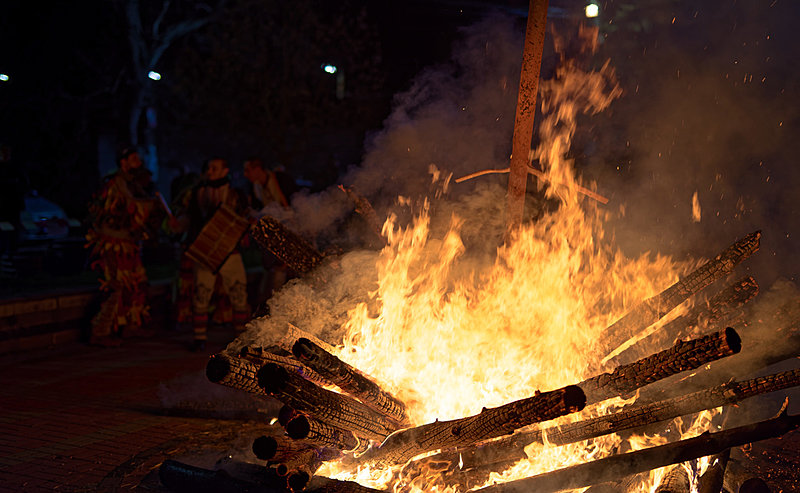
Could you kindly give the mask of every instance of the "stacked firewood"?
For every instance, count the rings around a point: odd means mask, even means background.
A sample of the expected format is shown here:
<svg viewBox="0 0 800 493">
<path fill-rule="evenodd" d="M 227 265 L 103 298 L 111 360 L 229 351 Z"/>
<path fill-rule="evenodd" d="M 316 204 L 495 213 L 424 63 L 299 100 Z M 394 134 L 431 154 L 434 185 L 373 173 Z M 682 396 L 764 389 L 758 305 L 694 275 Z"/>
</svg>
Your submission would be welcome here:
<svg viewBox="0 0 800 493">
<path fill-rule="evenodd" d="M 344 467 L 394 468 L 394 491 L 450 487 L 462 491 L 485 485 L 491 472 L 498 472 L 525 457 L 525 447 L 536 442 L 562 446 L 614 433 L 649 430 L 672 419 L 800 385 L 800 370 L 792 370 L 740 381 L 714 381 L 714 370 L 706 370 L 710 363 L 741 353 L 742 340 L 732 325 L 741 325 L 741 307 L 758 293 L 758 284 L 749 276 L 726 287 L 715 296 L 638 341 L 633 341 L 678 305 L 716 281 L 731 275 L 735 266 L 759 249 L 760 232 L 748 235 L 658 295 L 641 303 L 605 330 L 599 344 L 606 358 L 594 377 L 572 385 L 546 392 L 534 391 L 528 397 L 463 418 L 411 426 L 404 403 L 381 387 L 375 380 L 341 360 L 312 338 L 298 338 L 289 350 L 246 347 L 237 354 L 216 354 L 207 362 L 208 380 L 255 394 L 271 396 L 284 404 L 278 419 L 286 432 L 283 437 L 265 436 L 254 438 L 253 451 L 281 479 L 280 487 L 294 491 L 305 489 L 320 466 L 327 461 L 337 461 Z M 773 419 L 633 452 L 619 454 L 529 478 L 484 488 L 479 491 L 554 491 L 591 486 L 594 491 L 625 491 L 624 484 L 642 472 L 707 456 L 716 458 L 704 481 L 703 491 L 721 492 L 731 448 L 780 435 L 800 426 L 800 418 L 781 412 Z M 537 425 L 617 396 L 628 397 L 637 392 L 645 397 L 616 413 L 553 427 Z M 666 395 L 663 388 L 676 389 L 674 376 L 691 371 L 705 376 L 701 388 L 688 394 Z M 659 491 L 687 491 L 689 480 L 678 466 L 667 473 Z M 337 491 L 366 491 L 356 483 L 336 484 Z M 800 341 L 781 353 L 786 359 L 799 355 Z M 785 320 L 782 326 L 793 333 L 799 321 Z M 641 357 L 642 348 L 662 348 L 656 353 Z M 260 244 L 288 245 L 286 241 L 269 240 Z"/>
</svg>

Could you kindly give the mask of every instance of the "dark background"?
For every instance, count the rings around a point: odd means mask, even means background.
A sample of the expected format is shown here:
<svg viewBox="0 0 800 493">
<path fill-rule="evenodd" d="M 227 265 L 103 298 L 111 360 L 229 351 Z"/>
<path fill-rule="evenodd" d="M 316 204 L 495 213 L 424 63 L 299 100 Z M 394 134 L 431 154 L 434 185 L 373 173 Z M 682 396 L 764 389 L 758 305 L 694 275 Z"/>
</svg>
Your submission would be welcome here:
<svg viewBox="0 0 800 493">
<path fill-rule="evenodd" d="M 170 180 L 184 171 L 198 171 L 202 160 L 219 155 L 229 160 L 235 180 L 242 184 L 241 161 L 252 154 L 282 167 L 312 194 L 353 175 L 352 169 L 363 167 L 385 183 L 363 193 L 389 195 L 405 191 L 386 169 L 417 165 L 376 152 L 376 137 L 390 135 L 413 94 L 415 109 L 430 103 L 423 89 L 445 79 L 465 84 L 469 76 L 462 59 L 450 62 L 455 46 L 478 28 L 470 28 L 492 14 L 506 17 L 505 29 L 522 40 L 528 1 L 380 0 L 313 1 L 237 0 L 197 2 L 173 0 L 165 12 L 161 1 L 93 0 L 74 2 L 7 0 L 0 5 L 0 71 L 11 79 L 0 83 L 0 141 L 12 148 L 12 161 L 3 165 L 21 177 L 26 191 L 36 190 L 81 220 L 103 174 L 113 170 L 115 150 L 135 140 L 158 173 L 159 188 L 166 193 Z M 548 30 L 588 22 L 600 26 L 601 49 L 588 64 L 612 63 L 624 93 L 605 113 L 585 116 L 570 151 L 580 174 L 597 182 L 599 191 L 609 197 L 615 238 L 626 252 L 658 251 L 679 256 L 710 256 L 756 228 L 764 231 L 763 251 L 758 260 L 771 276 L 795 277 L 799 269 L 793 258 L 799 249 L 796 144 L 800 121 L 797 62 L 800 52 L 796 35 L 800 4 L 794 1 L 712 0 L 703 3 L 674 0 L 602 1 L 598 20 L 585 21 L 582 1 L 550 0 Z M 504 166 L 511 142 L 514 93 L 505 91 L 501 124 L 491 158 L 459 170 L 465 160 L 443 163 L 459 173 Z M 477 146 L 470 152 L 452 145 L 445 151 L 454 156 L 478 156 L 480 141 L 452 125 L 460 137 L 426 133 L 428 141 Z M 557 60 L 548 31 L 541 78 L 548 79 Z M 337 94 L 337 78 L 320 69 L 323 63 L 335 63 L 344 73 L 344 91 Z M 508 87 L 516 87 L 521 50 L 509 58 Z M 691 221 L 692 194 L 697 193 L 704 212 L 701 223 Z M 490 129 L 495 119 L 480 121 L 474 114 L 469 125 Z M 163 74 L 159 82 L 145 77 L 150 68 Z M 437 87 L 435 97 L 446 97 L 449 89 Z M 156 64 L 147 63 L 163 47 Z"/>
</svg>

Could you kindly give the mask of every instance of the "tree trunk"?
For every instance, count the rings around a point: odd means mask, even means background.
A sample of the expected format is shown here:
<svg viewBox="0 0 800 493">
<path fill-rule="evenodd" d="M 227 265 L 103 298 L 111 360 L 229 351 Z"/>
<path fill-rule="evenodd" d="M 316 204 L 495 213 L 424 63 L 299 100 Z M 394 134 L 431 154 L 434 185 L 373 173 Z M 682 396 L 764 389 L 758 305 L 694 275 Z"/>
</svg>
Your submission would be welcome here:
<svg viewBox="0 0 800 493">
<path fill-rule="evenodd" d="M 545 493 L 588 486 L 618 479 L 633 474 L 710 455 L 718 454 L 728 448 L 766 439 L 780 436 L 800 426 L 800 419 L 799 415 L 789 416 L 783 411 L 776 418 L 716 433 L 705 433 L 697 437 L 668 444 L 588 462 L 520 480 L 497 485 L 477 490 L 482 493 L 519 493 L 535 491 L 539 493 Z"/>
<path fill-rule="evenodd" d="M 575 386 L 569 386 L 558 390 L 537 394 L 532 397 L 512 402 L 496 408 L 484 409 L 478 415 L 442 422 L 438 421 L 395 433 L 376 449 L 371 449 L 358 460 L 363 464 L 372 464 L 381 467 L 403 463 L 417 455 L 437 449 L 469 445 L 479 441 L 508 434 L 515 430 L 534 423 L 548 420 L 583 409 L 585 402 L 585 397 L 581 389 Z"/>
<path fill-rule="evenodd" d="M 610 354 L 621 345 L 660 319 L 669 312 L 694 294 L 705 288 L 713 282 L 730 274 L 737 265 L 759 249 L 761 232 L 757 231 L 739 240 L 712 259 L 659 294 L 642 302 L 613 324 L 604 330 L 599 338 L 601 342 L 600 353 L 606 356 Z"/>
<path fill-rule="evenodd" d="M 408 418 L 404 403 L 384 390 L 377 384 L 359 371 L 323 349 L 306 338 L 300 338 L 293 346 L 292 352 L 298 360 L 315 371 L 350 395 L 355 397 L 374 409 L 403 424 L 408 424 Z"/>
<path fill-rule="evenodd" d="M 522 62 L 514 128 L 508 187 L 507 213 L 506 222 L 507 236 L 521 224 L 523 214 L 534 120 L 545 34 L 548 0 L 530 0 Z"/>
<path fill-rule="evenodd" d="M 360 436 L 373 440 L 380 441 L 399 428 L 399 423 L 384 416 L 352 398 L 322 388 L 296 374 L 291 373 L 278 364 L 268 363 L 257 372 L 258 384 L 268 394 L 294 409 L 342 429 L 349 430 Z"/>
</svg>

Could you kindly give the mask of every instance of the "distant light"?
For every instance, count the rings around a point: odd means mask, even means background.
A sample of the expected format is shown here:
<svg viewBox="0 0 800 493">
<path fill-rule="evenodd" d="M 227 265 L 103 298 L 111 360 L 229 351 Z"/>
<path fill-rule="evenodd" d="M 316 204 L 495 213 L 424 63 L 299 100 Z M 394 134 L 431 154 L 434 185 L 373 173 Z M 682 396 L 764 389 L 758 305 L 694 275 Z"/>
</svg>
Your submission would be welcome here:
<svg viewBox="0 0 800 493">
<path fill-rule="evenodd" d="M 7 74 L 0 73 L 0 82 L 4 82 L 9 81 L 10 78 L 9 77 Z"/>
<path fill-rule="evenodd" d="M 156 81 L 161 80 L 161 74 L 157 72 L 153 71 L 151 71 L 148 73 L 148 77 L 151 79 Z"/>
<path fill-rule="evenodd" d="M 596 3 L 591 3 L 585 6 L 585 14 L 587 18 L 593 18 L 598 16 L 599 14 L 599 7 Z"/>
<path fill-rule="evenodd" d="M 337 67 L 334 65 L 328 64 L 324 64 L 323 63 L 322 68 L 325 72 L 331 74 L 335 74 L 337 71 Z"/>
</svg>

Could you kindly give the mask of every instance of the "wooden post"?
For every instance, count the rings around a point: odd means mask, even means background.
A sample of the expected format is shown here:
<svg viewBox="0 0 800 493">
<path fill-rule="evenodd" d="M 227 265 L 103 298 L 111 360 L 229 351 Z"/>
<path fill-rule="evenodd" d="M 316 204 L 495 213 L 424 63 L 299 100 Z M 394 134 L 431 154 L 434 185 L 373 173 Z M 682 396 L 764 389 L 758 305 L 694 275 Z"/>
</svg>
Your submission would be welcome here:
<svg viewBox="0 0 800 493">
<path fill-rule="evenodd" d="M 522 220 L 528 172 L 528 167 L 534 120 L 540 71 L 544 42 L 548 0 L 530 0 L 525 39 L 515 120 L 509 178 L 506 223 L 507 228 L 506 237 L 521 224 Z"/>
</svg>

